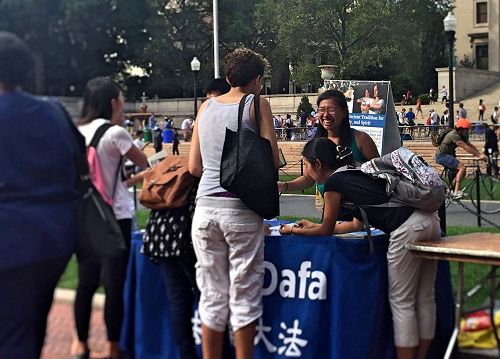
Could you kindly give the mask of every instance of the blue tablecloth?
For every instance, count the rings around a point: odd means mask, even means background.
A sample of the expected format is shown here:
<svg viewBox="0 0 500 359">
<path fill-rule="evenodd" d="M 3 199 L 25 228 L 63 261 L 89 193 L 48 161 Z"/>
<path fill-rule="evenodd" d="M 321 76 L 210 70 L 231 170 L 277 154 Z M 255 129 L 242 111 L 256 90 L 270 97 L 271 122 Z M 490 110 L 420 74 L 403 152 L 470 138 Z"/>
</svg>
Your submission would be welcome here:
<svg viewBox="0 0 500 359">
<path fill-rule="evenodd" d="M 255 358 L 280 358 L 287 357 L 320 358 L 394 358 L 391 314 L 387 297 L 387 276 L 386 253 L 388 244 L 387 235 L 374 237 L 375 254 L 370 256 L 367 239 L 342 239 L 335 237 L 307 237 L 295 236 L 265 237 L 265 254 L 264 313 L 257 326 Z M 178 358 L 168 319 L 168 302 L 159 268 L 140 252 L 142 234 L 136 232 L 133 237 L 126 290 L 126 313 L 121 342 L 123 348 L 138 359 L 169 358 Z M 440 358 L 453 328 L 453 306 L 449 273 L 446 263 L 439 266 L 437 283 L 438 319 L 438 333 L 431 357 Z M 199 317 L 196 311 L 193 318 L 195 337 L 199 343 Z"/>
</svg>

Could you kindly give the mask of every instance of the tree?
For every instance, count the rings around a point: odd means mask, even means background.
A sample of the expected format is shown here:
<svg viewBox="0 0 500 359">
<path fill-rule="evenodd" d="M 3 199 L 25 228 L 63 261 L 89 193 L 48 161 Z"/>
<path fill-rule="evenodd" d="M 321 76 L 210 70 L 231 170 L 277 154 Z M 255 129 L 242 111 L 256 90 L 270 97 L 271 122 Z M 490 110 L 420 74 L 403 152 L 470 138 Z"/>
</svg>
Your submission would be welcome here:
<svg viewBox="0 0 500 359">
<path fill-rule="evenodd" d="M 309 100 L 308 96 L 303 96 L 297 108 L 297 115 L 301 116 L 304 114 L 311 114 L 314 110 Z"/>
<path fill-rule="evenodd" d="M 0 0 L 0 26 L 4 29 L 15 33 L 25 40 L 35 53 L 38 71 L 37 92 L 50 95 L 80 95 L 88 79 L 100 75 L 115 76 L 125 71 L 127 59 L 133 58 L 145 33 L 141 32 L 144 9 L 137 2 L 130 0 L 73 0 L 69 1 L 55 0 L 28 0 L 24 1 L 8 0 Z"/>
</svg>

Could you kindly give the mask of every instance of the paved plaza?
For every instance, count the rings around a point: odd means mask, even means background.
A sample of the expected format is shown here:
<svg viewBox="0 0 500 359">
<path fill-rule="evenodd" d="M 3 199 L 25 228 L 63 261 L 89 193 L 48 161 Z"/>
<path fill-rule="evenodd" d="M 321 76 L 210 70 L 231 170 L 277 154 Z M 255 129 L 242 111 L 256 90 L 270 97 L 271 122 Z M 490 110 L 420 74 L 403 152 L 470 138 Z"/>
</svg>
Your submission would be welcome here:
<svg viewBox="0 0 500 359">
<path fill-rule="evenodd" d="M 41 358 L 44 359 L 66 359 L 70 358 L 70 349 L 74 330 L 73 309 L 73 304 L 70 302 L 55 300 L 49 315 L 45 344 Z M 106 357 L 106 335 L 103 317 L 103 309 L 94 307 L 92 312 L 89 345 L 91 349 L 91 359 L 100 359 Z"/>
</svg>

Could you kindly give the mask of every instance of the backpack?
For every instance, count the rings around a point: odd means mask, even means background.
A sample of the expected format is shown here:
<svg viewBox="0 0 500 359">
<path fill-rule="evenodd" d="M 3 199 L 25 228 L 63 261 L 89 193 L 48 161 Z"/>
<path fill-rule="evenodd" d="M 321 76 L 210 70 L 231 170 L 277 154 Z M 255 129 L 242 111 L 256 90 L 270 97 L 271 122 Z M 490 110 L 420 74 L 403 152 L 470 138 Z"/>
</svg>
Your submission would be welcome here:
<svg viewBox="0 0 500 359">
<path fill-rule="evenodd" d="M 371 231 L 367 216 L 364 208 L 373 207 L 400 207 L 407 206 L 426 211 L 433 212 L 437 211 L 445 199 L 445 191 L 441 179 L 435 170 L 425 162 L 422 157 L 415 154 L 407 148 L 401 147 L 392 152 L 364 163 L 360 167 L 348 166 L 344 166 L 336 170 L 335 173 L 346 171 L 360 171 L 372 178 L 380 178 L 386 180 L 386 192 L 389 197 L 389 201 L 381 204 L 367 205 L 357 205 L 353 203 L 343 202 L 341 206 L 353 210 L 359 210 L 363 219 L 363 229 L 367 232 L 367 236 L 370 248 L 370 254 L 374 254 L 374 247 L 371 238 Z"/>
<path fill-rule="evenodd" d="M 426 162 L 423 158 L 403 146 L 383 156 L 371 160 L 362 164 L 360 170 L 366 174 L 373 178 L 381 178 L 386 180 L 386 193 L 390 197 L 389 206 L 408 206 L 426 211 L 433 212 L 437 211 L 445 199 L 445 193 L 443 183 L 437 172 L 430 166 Z"/>
<path fill-rule="evenodd" d="M 451 129 L 447 129 L 447 130 L 441 132 L 437 134 L 433 134 L 431 137 L 432 146 L 439 147 L 442 142 L 447 134 L 452 131 Z"/>
<path fill-rule="evenodd" d="M 114 184 L 113 193 L 111 197 L 107 194 L 104 181 L 103 170 L 97 155 L 97 147 L 102 137 L 108 129 L 114 126 L 110 123 L 104 123 L 97 129 L 88 146 L 86 153 L 90 176 L 92 183 L 103 199 L 108 206 L 112 206 L 116 183 L 118 175 L 121 165 L 121 160 L 120 160 L 116 178 Z"/>
<path fill-rule="evenodd" d="M 152 209 L 170 209 L 184 207 L 189 201 L 189 195 L 195 183 L 195 177 L 190 174 L 188 170 L 188 158 L 184 156 L 168 156 L 149 171 L 145 172 L 144 177 L 143 185 L 140 193 L 139 200 L 145 207 Z"/>
</svg>

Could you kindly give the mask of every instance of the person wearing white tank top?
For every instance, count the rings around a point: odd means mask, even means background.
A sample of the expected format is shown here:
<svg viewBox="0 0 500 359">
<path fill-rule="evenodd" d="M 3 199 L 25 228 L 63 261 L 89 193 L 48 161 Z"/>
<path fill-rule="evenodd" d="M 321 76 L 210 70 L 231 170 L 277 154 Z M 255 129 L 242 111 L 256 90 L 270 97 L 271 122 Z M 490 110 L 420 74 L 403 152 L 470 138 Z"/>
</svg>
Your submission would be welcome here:
<svg viewBox="0 0 500 359">
<path fill-rule="evenodd" d="M 201 293 L 199 311 L 202 322 L 202 341 L 203 359 L 221 358 L 224 331 L 230 321 L 233 330 L 237 359 L 251 358 L 253 353 L 256 322 L 262 314 L 262 300 L 264 245 L 263 220 L 259 215 L 247 208 L 239 198 L 220 187 L 220 163 L 226 127 L 235 130 L 237 126 L 239 101 L 246 94 L 260 94 L 262 79 L 267 62 L 262 56 L 248 49 L 240 48 L 227 55 L 224 60 L 226 79 L 232 88 L 228 93 L 204 102 L 200 109 L 194 126 L 189 158 L 189 170 L 192 175 L 201 177 L 192 227 L 192 238 L 197 260 L 197 283 Z M 260 135 L 271 142 L 275 167 L 279 165 L 278 149 L 270 105 L 266 99 L 260 98 Z M 245 106 L 242 124 L 248 128 L 255 129 L 254 96 L 248 96 Z"/>
</svg>

